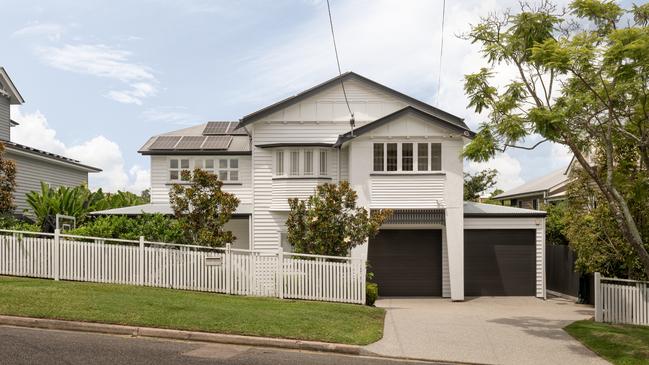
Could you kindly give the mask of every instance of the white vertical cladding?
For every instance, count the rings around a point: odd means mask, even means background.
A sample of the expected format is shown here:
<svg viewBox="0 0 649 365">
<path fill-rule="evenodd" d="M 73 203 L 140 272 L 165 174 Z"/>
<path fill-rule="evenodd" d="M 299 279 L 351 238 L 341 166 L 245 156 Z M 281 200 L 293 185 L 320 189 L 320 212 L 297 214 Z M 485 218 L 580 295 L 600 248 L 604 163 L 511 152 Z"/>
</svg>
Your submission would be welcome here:
<svg viewBox="0 0 649 365">
<path fill-rule="evenodd" d="M 201 159 L 212 158 L 217 159 L 224 156 L 212 155 L 203 155 L 185 156 L 151 155 L 151 203 L 169 203 L 169 192 L 170 188 L 169 173 L 169 159 L 173 158 L 180 159 Z M 239 161 L 239 183 L 231 184 L 227 183 L 223 186 L 223 190 L 235 194 L 240 200 L 240 204 L 252 204 L 252 180 L 251 173 L 252 163 L 251 156 L 246 155 L 244 156 L 226 156 L 229 158 L 237 158 Z"/>
<path fill-rule="evenodd" d="M 448 265 L 448 274 L 450 289 L 450 296 L 452 300 L 457 301 L 464 300 L 464 229 L 463 224 L 464 220 L 463 205 L 463 169 L 462 156 L 464 141 L 462 137 L 455 137 L 444 141 L 442 147 L 442 166 L 446 173 L 445 195 L 447 207 L 445 213 L 446 223 L 446 242 Z"/>
<path fill-rule="evenodd" d="M 536 297 L 541 298 L 546 298 L 545 251 L 545 226 L 546 222 L 545 218 L 535 217 L 515 217 L 499 218 L 488 217 L 484 218 L 468 218 L 464 219 L 464 229 L 531 229 L 535 230 L 536 248 L 535 252 L 536 256 Z"/>
</svg>

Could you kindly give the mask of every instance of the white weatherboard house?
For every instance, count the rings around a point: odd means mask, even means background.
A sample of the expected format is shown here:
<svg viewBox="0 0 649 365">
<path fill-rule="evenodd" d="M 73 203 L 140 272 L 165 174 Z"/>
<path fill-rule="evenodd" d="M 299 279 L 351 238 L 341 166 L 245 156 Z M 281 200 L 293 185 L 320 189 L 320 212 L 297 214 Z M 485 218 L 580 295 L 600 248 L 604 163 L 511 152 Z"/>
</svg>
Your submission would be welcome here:
<svg viewBox="0 0 649 365">
<path fill-rule="evenodd" d="M 285 238 L 285 222 L 289 210 L 287 199 L 291 197 L 307 198 L 318 184 L 348 180 L 358 194 L 358 204 L 369 209 L 392 208 L 394 214 L 375 238 L 353 250 L 352 255 L 368 259 L 382 296 L 442 296 L 461 301 L 466 296 L 495 295 L 516 295 L 545 297 L 544 252 L 545 213 L 531 210 L 463 202 L 463 147 L 474 136 L 462 119 L 357 74 L 350 72 L 243 117 L 237 122 L 212 122 L 152 137 L 138 152 L 151 156 L 151 204 L 100 212 L 95 214 L 139 214 L 143 212 L 171 213 L 168 195 L 170 184 L 180 183 L 181 170 L 200 168 L 215 172 L 225 183 L 225 189 L 237 195 L 242 202 L 229 226 L 237 238 L 234 247 L 276 252 L 280 247 L 291 250 Z M 342 81 L 357 125 L 350 133 L 350 116 L 344 99 Z"/>
</svg>

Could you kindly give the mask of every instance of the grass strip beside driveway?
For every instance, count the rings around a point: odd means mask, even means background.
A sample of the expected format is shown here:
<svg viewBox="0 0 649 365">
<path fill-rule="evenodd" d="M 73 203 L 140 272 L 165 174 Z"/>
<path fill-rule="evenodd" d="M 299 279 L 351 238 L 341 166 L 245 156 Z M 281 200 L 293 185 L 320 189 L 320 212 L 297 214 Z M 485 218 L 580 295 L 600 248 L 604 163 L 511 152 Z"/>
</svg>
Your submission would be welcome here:
<svg viewBox="0 0 649 365">
<path fill-rule="evenodd" d="M 358 305 L 276 299 L 270 298 L 236 296 L 156 288 L 120 285 L 72 282 L 0 276 L 0 314 L 7 315 L 81 321 L 233 334 L 308 340 L 360 345 L 368 344 L 379 340 L 383 333 L 384 309 Z"/>
<path fill-rule="evenodd" d="M 584 320 L 572 323 L 565 328 L 567 332 L 599 355 L 616 365 L 649 364 L 649 327 L 644 326 L 616 325 L 595 322 L 591 320 Z"/>
</svg>

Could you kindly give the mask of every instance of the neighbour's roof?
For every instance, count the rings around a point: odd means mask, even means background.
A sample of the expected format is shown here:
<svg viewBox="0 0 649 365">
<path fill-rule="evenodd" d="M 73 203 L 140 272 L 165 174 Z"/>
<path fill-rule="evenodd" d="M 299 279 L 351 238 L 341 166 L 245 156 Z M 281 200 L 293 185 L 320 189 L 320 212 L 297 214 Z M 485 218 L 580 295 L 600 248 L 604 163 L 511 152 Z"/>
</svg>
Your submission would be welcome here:
<svg viewBox="0 0 649 365">
<path fill-rule="evenodd" d="M 351 131 L 344 134 L 340 135 L 334 146 L 338 147 L 348 141 L 394 120 L 407 113 L 412 113 L 417 115 L 432 123 L 440 124 L 445 127 L 453 129 L 462 132 L 467 138 L 471 138 L 475 136 L 475 133 L 471 131 L 468 127 L 464 127 L 457 124 L 448 122 L 448 121 L 411 106 L 407 106 L 395 112 L 364 125 L 358 128 L 354 129 L 353 134 Z"/>
<path fill-rule="evenodd" d="M 535 194 L 540 194 L 548 191 L 556 187 L 558 187 L 564 184 L 569 180 L 568 175 L 566 175 L 566 168 L 564 167 L 539 178 L 535 179 L 513 189 L 504 192 L 494 197 L 496 199 L 505 199 Z"/>
<path fill-rule="evenodd" d="M 300 101 L 319 92 L 328 87 L 334 84 L 346 81 L 350 79 L 355 79 L 363 82 L 395 96 L 409 103 L 426 112 L 455 125 L 468 130 L 468 128 L 463 119 L 409 96 L 363 76 L 353 72 L 346 72 L 313 87 L 247 115 L 240 119 L 239 126 L 241 127 L 249 124 L 264 116 L 266 116 L 287 106 Z"/>
<path fill-rule="evenodd" d="M 17 151 L 36 156 L 59 162 L 90 172 L 101 172 L 101 169 L 80 163 L 80 161 L 59 155 L 52 153 L 27 146 L 13 142 L 9 141 L 2 140 L 1 142 L 5 147 L 7 151 Z"/>
<path fill-rule="evenodd" d="M 148 204 L 125 207 L 105 210 L 92 212 L 89 214 L 94 215 L 126 215 L 128 216 L 146 214 L 153 214 L 174 215 L 173 210 L 169 203 L 150 203 Z M 252 212 L 252 206 L 249 204 L 240 204 L 234 214 L 235 215 L 250 215 Z"/>
<path fill-rule="evenodd" d="M 250 154 L 251 149 L 249 137 L 245 129 L 237 127 L 237 122 L 231 121 L 212 121 L 203 124 L 174 131 L 158 135 L 150 138 L 138 152 L 144 155 L 163 154 L 239 154 Z"/>
<path fill-rule="evenodd" d="M 4 95 L 8 96 L 10 100 L 10 104 L 15 105 L 19 105 L 25 102 L 23 98 L 14 84 L 8 74 L 4 68 L 0 66 L 0 85 L 3 85 L 5 87 L 0 87 L 0 95 Z"/>
<path fill-rule="evenodd" d="M 543 211 L 496 205 L 464 201 L 464 218 L 493 217 L 545 217 L 547 214 Z"/>
</svg>

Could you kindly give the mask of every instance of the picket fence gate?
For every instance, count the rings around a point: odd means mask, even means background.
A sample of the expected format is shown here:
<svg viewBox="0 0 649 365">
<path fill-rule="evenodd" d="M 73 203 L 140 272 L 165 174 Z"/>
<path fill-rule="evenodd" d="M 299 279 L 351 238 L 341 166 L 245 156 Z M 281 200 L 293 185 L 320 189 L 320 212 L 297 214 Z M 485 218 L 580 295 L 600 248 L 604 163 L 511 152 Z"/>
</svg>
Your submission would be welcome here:
<svg viewBox="0 0 649 365">
<path fill-rule="evenodd" d="M 599 322 L 623 324 L 644 325 L 649 325 L 649 282 L 610 278 L 602 277 L 600 273 L 595 273 L 595 320 Z"/>
<path fill-rule="evenodd" d="M 78 281 L 148 286 L 241 295 L 273 297 L 364 304 L 365 298 L 366 260 L 355 258 L 285 253 L 280 250 L 274 253 L 255 250 L 234 249 L 228 244 L 224 249 L 146 241 L 142 236 L 139 241 L 62 234 L 58 231 L 53 234 L 5 230 L 0 230 L 0 274 L 8 275 Z"/>
</svg>

